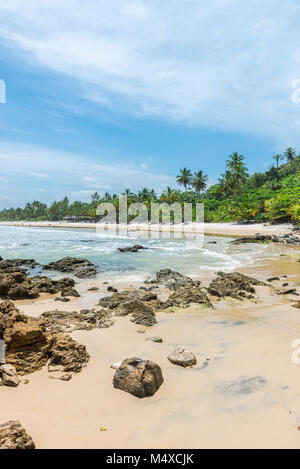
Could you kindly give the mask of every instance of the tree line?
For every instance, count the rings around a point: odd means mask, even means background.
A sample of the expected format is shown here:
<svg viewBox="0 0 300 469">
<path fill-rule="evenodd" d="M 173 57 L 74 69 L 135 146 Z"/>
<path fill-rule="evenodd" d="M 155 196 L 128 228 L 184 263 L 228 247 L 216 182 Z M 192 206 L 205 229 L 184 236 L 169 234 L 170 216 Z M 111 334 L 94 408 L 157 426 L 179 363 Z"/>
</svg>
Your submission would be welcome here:
<svg viewBox="0 0 300 469">
<path fill-rule="evenodd" d="M 256 172 L 250 175 L 243 155 L 236 152 L 232 153 L 227 159 L 224 171 L 216 184 L 210 185 L 208 176 L 202 169 L 193 173 L 187 168 L 180 169 L 176 179 L 177 184 L 182 187 L 182 190 L 168 187 L 159 194 L 152 189 L 145 187 L 136 193 L 127 188 L 123 193 L 127 196 L 129 205 L 136 202 L 142 202 L 150 207 L 152 202 L 164 202 L 171 204 L 175 202 L 184 203 L 204 203 L 205 209 L 205 220 L 218 222 L 239 220 L 248 221 L 252 220 L 261 221 L 292 221 L 300 224 L 300 155 L 294 148 L 289 147 L 281 154 L 274 155 L 271 167 L 266 172 Z M 11 208 L 0 211 L 0 221 L 38 220 L 60 220 L 66 217 L 95 217 L 97 206 L 103 202 L 110 202 L 114 204 L 118 213 L 118 202 L 120 194 L 100 193 L 96 192 L 91 195 L 91 202 L 71 201 L 66 197 L 59 201 L 55 201 L 49 206 L 37 200 L 26 203 L 24 208 Z"/>
</svg>

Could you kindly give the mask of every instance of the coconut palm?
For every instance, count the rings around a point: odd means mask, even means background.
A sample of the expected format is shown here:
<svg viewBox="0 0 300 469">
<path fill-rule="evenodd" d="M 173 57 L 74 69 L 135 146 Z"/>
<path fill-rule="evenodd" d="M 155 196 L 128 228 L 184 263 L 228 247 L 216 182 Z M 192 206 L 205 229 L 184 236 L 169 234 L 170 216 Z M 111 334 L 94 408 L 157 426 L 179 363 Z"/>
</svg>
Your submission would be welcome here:
<svg viewBox="0 0 300 469">
<path fill-rule="evenodd" d="M 205 173 L 204 175 L 202 170 L 198 170 L 200 171 L 194 173 L 194 176 L 192 182 L 192 186 L 195 190 L 198 195 L 202 191 L 207 187 L 208 177 Z"/>
<path fill-rule="evenodd" d="M 287 162 L 291 162 L 292 161 L 296 158 L 296 150 L 294 148 L 290 147 L 288 147 L 284 152 L 283 154 L 287 161 Z"/>
<path fill-rule="evenodd" d="M 276 162 L 276 166 L 277 170 L 279 166 L 279 161 L 283 160 L 284 156 L 283 158 L 283 155 L 279 154 L 277 154 L 273 156 L 273 158 Z"/>
<path fill-rule="evenodd" d="M 174 202 L 179 200 L 180 198 L 178 191 L 175 190 L 168 186 L 166 190 L 164 190 L 160 197 L 160 201 L 170 203 L 168 204 L 172 204 Z"/>
<path fill-rule="evenodd" d="M 186 191 L 186 189 L 187 187 L 191 185 L 193 177 L 191 171 L 186 168 L 182 168 L 184 169 L 180 169 L 180 173 L 176 178 L 178 184 L 183 186 Z"/>
</svg>

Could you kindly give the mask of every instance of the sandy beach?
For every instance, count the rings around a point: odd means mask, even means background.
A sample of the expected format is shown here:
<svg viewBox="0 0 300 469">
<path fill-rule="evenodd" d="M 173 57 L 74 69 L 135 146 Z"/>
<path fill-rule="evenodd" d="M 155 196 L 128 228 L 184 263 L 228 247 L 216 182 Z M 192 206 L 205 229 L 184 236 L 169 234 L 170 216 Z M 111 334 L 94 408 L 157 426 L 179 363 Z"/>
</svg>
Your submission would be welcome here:
<svg viewBox="0 0 300 469">
<path fill-rule="evenodd" d="M 258 223 L 249 224 L 231 223 L 208 223 L 188 225 L 158 225 L 136 224 L 123 225 L 86 223 L 48 222 L 50 221 L 40 222 L 33 222 L 22 221 L 18 222 L 0 222 L 0 226 L 33 227 L 63 228 L 84 229 L 98 229 L 109 232 L 119 230 L 137 231 L 170 232 L 180 232 L 184 230 L 185 233 L 191 233 L 195 232 L 207 235 L 222 236 L 241 237 L 246 236 L 253 237 L 256 233 L 260 233 L 264 235 L 279 235 L 291 232 L 292 226 L 288 224 L 274 225 Z"/>
<path fill-rule="evenodd" d="M 73 332 L 71 337 L 86 346 L 91 358 L 86 368 L 67 382 L 49 379 L 46 367 L 28 376 L 30 382 L 15 388 L 1 387 L 1 420 L 19 419 L 39 448 L 300 448 L 300 393 L 299 366 L 291 361 L 293 340 L 300 339 L 299 310 L 291 306 L 298 297 L 277 295 L 274 290 L 286 282 L 300 290 L 299 249 L 285 248 L 283 256 L 262 261 L 239 271 L 263 280 L 272 275 L 286 276 L 268 286 L 256 287 L 256 301 L 220 300 L 213 310 L 193 305 L 185 309 L 179 308 L 172 312 L 157 312 L 157 325 L 145 329 L 145 334 L 137 333 L 141 327 L 134 324 L 126 317 L 116 317 L 114 325 L 106 329 Z M 111 364 L 132 356 L 153 360 L 161 367 L 165 381 L 153 397 L 139 399 L 112 386 L 114 370 L 110 368 Z M 25 314 L 37 317 L 43 312 L 57 308 L 68 311 L 94 306 L 106 292 L 100 278 L 96 281 L 81 282 L 77 287 L 82 297 L 58 306 L 52 294 L 33 301 L 17 301 L 16 306 Z M 166 356 L 178 345 L 194 352 L 197 358 L 197 366 L 185 369 L 171 364 Z M 163 337 L 163 344 L 154 343 L 145 339 L 153 335 Z M 201 279 L 206 287 L 213 274 L 203 274 Z M 87 292 L 91 284 L 99 286 L 98 292 Z M 124 288 L 124 282 L 113 286 Z M 99 427 L 105 427 L 108 431 L 101 432 Z M 159 295 L 167 295 L 164 288 Z"/>
</svg>

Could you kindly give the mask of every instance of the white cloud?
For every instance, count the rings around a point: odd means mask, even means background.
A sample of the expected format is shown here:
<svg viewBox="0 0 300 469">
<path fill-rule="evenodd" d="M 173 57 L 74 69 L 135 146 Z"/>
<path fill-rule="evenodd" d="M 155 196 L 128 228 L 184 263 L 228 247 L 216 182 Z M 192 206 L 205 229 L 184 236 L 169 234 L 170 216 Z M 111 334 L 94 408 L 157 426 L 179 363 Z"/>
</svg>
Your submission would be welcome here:
<svg viewBox="0 0 300 469">
<path fill-rule="evenodd" d="M 266 2 L 255 0 L 244 2 L 237 0 L 216 0 L 212 2 L 192 0 L 162 2 L 158 0 L 87 0 L 83 2 L 78 0 L 2 0 L 0 7 L 1 20 L 0 38 L 24 52 L 25 57 L 81 83 L 83 96 L 105 106 L 109 105 L 141 116 L 152 115 L 160 118 L 183 121 L 189 124 L 213 127 L 225 130 L 267 134 L 281 141 L 286 141 L 290 138 L 300 141 L 299 132 L 300 108 L 291 101 L 292 82 L 300 77 L 300 39 L 298 23 L 300 4 L 294 0 Z"/>
<path fill-rule="evenodd" d="M 6 182 L 5 189 L 6 199 L 21 204 L 28 200 L 36 198 L 37 191 L 44 194 L 43 198 L 47 201 L 66 195 L 73 197 L 77 196 L 85 200 L 89 200 L 89 195 L 94 191 L 121 193 L 125 188 L 129 187 L 137 192 L 143 186 L 151 187 L 158 191 L 162 191 L 166 186 L 175 184 L 175 177 L 159 173 L 159 169 L 151 171 L 143 169 L 131 162 L 124 164 L 104 154 L 95 162 L 82 155 L 25 144 L 15 144 L 2 142 L 0 152 L 0 181 Z M 44 179 L 44 187 L 41 187 L 41 179 Z M 36 189 L 35 182 L 39 183 Z M 38 167 L 40 172 L 34 170 Z"/>
</svg>

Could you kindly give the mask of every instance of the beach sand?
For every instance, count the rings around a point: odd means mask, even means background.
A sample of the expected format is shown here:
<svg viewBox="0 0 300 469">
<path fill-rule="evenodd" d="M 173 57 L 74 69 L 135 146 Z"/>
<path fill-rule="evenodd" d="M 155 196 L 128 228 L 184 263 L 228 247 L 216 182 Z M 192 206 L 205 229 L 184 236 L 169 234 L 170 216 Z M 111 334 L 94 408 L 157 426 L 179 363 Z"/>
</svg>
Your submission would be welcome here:
<svg viewBox="0 0 300 469">
<path fill-rule="evenodd" d="M 279 235 L 289 233 L 291 232 L 292 225 L 285 224 L 277 225 L 261 224 L 257 223 L 253 224 L 227 223 L 195 223 L 191 228 L 191 225 L 158 225 L 136 224 L 123 225 L 86 223 L 48 222 L 50 221 L 40 222 L 23 222 L 0 222 L 0 226 L 40 227 L 63 228 L 81 228 L 100 229 L 106 231 L 114 231 L 121 229 L 131 231 L 147 231 L 150 229 L 154 232 L 180 232 L 184 229 L 184 233 L 202 233 L 206 235 L 222 236 L 241 237 L 246 236 L 253 237 L 257 232 L 265 235 Z"/>
<path fill-rule="evenodd" d="M 86 346 L 91 358 L 86 368 L 67 382 L 49 379 L 46 368 L 29 376 L 29 383 L 15 388 L 1 387 L 1 422 L 13 419 L 19 419 L 39 448 L 296 448 L 300 448 L 300 432 L 296 429 L 300 424 L 300 366 L 291 361 L 293 340 L 300 339 L 300 310 L 291 306 L 298 297 L 276 295 L 271 287 L 257 287 L 257 302 L 220 301 L 213 311 L 194 306 L 171 313 L 157 313 L 158 324 L 146 330 L 145 335 L 137 332 L 141 327 L 134 324 L 126 317 L 117 317 L 112 328 L 72 332 L 73 338 Z M 153 360 L 161 366 L 165 381 L 156 394 L 150 398 L 140 399 L 112 387 L 114 370 L 109 365 L 132 356 Z M 285 248 L 286 256 L 264 261 L 240 270 L 264 280 L 272 274 L 289 276 L 274 283 L 275 288 L 286 282 L 300 286 L 299 250 Z M 90 283 L 82 283 L 79 288 L 83 296 L 65 304 L 55 303 L 53 297 L 46 296 L 34 302 L 16 302 L 19 309 L 33 316 L 55 308 L 71 311 L 94 305 L 103 294 L 105 287 L 99 279 L 100 292 L 87 293 Z M 166 356 L 178 345 L 195 352 L 198 363 L 194 368 L 185 369 L 171 365 Z M 163 344 L 146 341 L 146 336 L 162 336 Z M 210 277 L 203 274 L 204 286 L 208 283 Z M 107 431 L 101 432 L 99 427 L 106 427 Z"/>
</svg>

